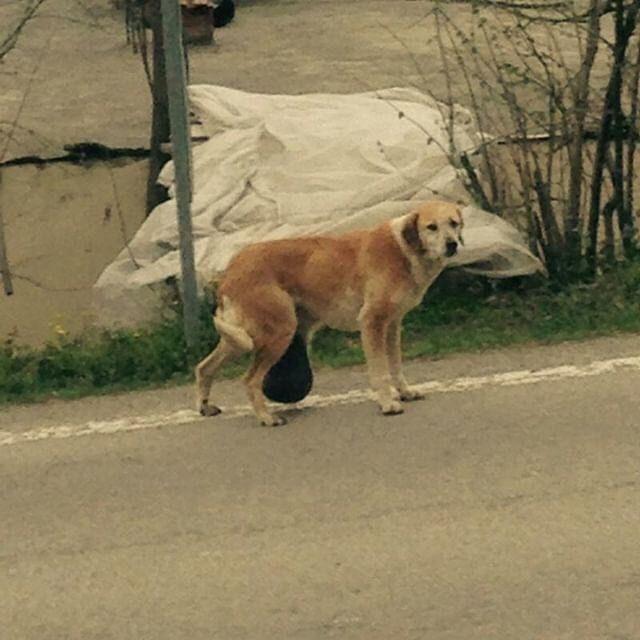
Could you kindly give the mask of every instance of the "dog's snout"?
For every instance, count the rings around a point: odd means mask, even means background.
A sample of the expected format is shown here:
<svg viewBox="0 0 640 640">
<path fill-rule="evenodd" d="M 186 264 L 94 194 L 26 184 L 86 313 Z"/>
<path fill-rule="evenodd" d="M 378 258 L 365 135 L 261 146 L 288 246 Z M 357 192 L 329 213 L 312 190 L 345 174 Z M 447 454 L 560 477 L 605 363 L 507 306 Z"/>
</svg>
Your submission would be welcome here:
<svg viewBox="0 0 640 640">
<path fill-rule="evenodd" d="M 451 257 L 455 255 L 457 253 L 458 247 L 458 242 L 453 240 L 449 240 L 446 244 L 446 253 L 447 257 Z"/>
</svg>

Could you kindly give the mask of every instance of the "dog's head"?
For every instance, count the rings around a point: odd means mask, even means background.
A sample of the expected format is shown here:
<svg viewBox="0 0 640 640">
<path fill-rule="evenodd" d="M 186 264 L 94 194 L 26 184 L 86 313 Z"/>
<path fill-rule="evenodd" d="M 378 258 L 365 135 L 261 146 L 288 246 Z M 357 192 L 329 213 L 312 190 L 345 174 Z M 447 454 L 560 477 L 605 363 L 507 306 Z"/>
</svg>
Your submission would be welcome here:
<svg viewBox="0 0 640 640">
<path fill-rule="evenodd" d="M 423 205 L 409 215 L 405 216 L 402 229 L 402 237 L 410 249 L 420 256 L 433 260 L 448 259 L 453 257 L 458 252 L 459 246 L 463 245 L 462 231 L 464 226 L 462 214 L 460 207 L 452 203 L 435 201 Z"/>
</svg>

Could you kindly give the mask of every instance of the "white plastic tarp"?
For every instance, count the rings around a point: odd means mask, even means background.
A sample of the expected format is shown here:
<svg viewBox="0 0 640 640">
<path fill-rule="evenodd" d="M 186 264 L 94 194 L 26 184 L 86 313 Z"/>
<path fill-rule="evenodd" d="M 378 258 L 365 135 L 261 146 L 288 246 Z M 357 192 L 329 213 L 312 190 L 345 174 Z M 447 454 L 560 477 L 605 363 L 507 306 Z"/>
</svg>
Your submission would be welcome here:
<svg viewBox="0 0 640 640">
<path fill-rule="evenodd" d="M 197 274 L 200 286 L 222 271 L 239 248 L 260 240 L 323 233 L 335 233 L 368 226 L 409 211 L 412 204 L 435 198 L 469 200 L 461 179 L 447 159 L 449 143 L 443 106 L 415 89 L 398 88 L 350 95 L 321 94 L 293 96 L 252 94 L 217 86 L 190 86 L 190 103 L 208 139 L 193 148 L 194 182 L 192 210 Z M 157 207 L 143 224 L 128 247 L 105 269 L 95 286 L 97 309 L 104 322 L 144 316 L 151 299 L 144 291 L 172 276 L 179 276 L 180 267 L 172 166 L 170 161 L 163 170 L 159 181 L 169 187 L 171 199 Z M 516 229 L 496 216 L 472 207 L 465 207 L 465 245 L 455 263 L 495 278 L 531 274 L 542 267 L 530 252 Z M 454 121 L 456 148 L 473 150 L 480 141 L 468 111 L 457 108 Z"/>
</svg>

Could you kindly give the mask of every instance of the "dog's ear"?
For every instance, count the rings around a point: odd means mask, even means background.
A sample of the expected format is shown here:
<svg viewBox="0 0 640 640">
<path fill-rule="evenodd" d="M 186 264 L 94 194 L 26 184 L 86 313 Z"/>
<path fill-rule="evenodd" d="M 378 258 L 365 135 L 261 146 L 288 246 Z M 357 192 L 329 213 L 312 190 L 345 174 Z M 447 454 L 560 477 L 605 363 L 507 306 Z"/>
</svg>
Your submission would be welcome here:
<svg viewBox="0 0 640 640">
<path fill-rule="evenodd" d="M 418 226 L 419 214 L 415 213 L 409 217 L 402 230 L 402 237 L 413 250 L 421 254 L 424 250 L 419 234 Z"/>
</svg>

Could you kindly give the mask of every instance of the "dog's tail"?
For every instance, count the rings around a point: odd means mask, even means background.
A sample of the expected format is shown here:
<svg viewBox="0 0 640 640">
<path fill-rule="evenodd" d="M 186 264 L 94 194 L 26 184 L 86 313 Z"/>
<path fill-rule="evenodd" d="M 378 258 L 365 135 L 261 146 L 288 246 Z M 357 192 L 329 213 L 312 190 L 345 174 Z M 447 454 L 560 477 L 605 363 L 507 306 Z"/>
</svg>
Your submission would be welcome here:
<svg viewBox="0 0 640 640">
<path fill-rule="evenodd" d="M 226 320 L 219 315 L 214 316 L 214 324 L 219 334 L 233 344 L 234 347 L 243 352 L 251 351 L 255 348 L 253 340 L 246 330 L 237 324 Z"/>
</svg>

